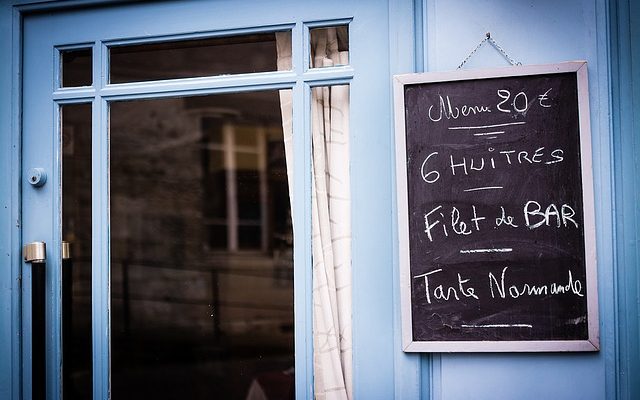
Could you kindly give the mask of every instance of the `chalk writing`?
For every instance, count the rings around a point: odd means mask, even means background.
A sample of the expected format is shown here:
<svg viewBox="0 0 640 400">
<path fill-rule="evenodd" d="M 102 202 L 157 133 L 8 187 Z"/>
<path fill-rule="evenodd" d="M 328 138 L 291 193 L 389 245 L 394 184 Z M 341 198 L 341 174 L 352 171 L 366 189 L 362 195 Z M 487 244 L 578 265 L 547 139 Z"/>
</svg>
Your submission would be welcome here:
<svg viewBox="0 0 640 400">
<path fill-rule="evenodd" d="M 488 249 L 474 249 L 460 250 L 460 253 L 463 254 L 484 253 L 505 253 L 513 251 L 513 249 L 511 248 L 492 248 Z"/>
<path fill-rule="evenodd" d="M 460 156 L 456 154 L 449 154 L 445 163 L 439 162 L 440 156 L 440 152 L 436 151 L 429 153 L 423 161 L 420 167 L 420 175 L 426 184 L 432 184 L 438 182 L 442 173 L 447 173 L 451 176 L 465 176 L 476 175 L 488 172 L 494 172 L 491 170 L 502 169 L 507 170 L 519 165 L 544 167 L 563 162 L 564 160 L 564 149 L 558 149 L 548 150 L 543 146 L 530 150 L 522 150 L 506 149 L 497 151 L 494 147 L 487 148 L 485 154 L 478 155 L 478 154 Z M 441 169 L 430 169 L 434 163 Z"/>
<path fill-rule="evenodd" d="M 497 297 L 503 299 L 507 297 L 516 298 L 523 296 L 543 296 L 567 294 L 572 294 L 580 297 L 584 297 L 582 281 L 578 280 L 574 280 L 571 270 L 568 270 L 568 279 L 564 282 L 554 282 L 549 284 L 515 283 L 509 282 L 505 283 L 507 271 L 509 267 L 504 267 L 498 280 L 493 272 L 489 272 L 489 283 L 492 299 Z M 496 291 L 494 294 L 494 287 Z"/>
<path fill-rule="evenodd" d="M 480 105 L 472 105 L 452 106 L 449 96 L 438 96 L 439 98 L 437 111 L 433 111 L 434 105 L 430 106 L 428 111 L 429 119 L 432 121 L 437 122 L 442 120 L 443 116 L 447 119 L 456 119 L 460 117 L 467 117 L 470 115 L 475 115 L 481 113 L 487 113 L 491 112 L 490 106 Z"/>
<path fill-rule="evenodd" d="M 533 325 L 529 324 L 461 324 L 460 326 L 464 328 L 533 328 Z"/>
<path fill-rule="evenodd" d="M 553 74 L 406 84 L 404 92 L 404 119 L 406 150 L 406 174 L 410 270 L 406 276 L 411 283 L 412 336 L 414 340 L 440 341 L 563 340 L 587 338 L 587 272 L 584 240 L 587 220 L 584 215 L 580 137 L 576 79 L 574 74 Z"/>
<path fill-rule="evenodd" d="M 438 269 L 413 277 L 417 279 L 423 278 L 425 286 L 425 296 L 428 303 L 431 304 L 433 300 L 447 301 L 451 300 L 460 301 L 461 296 L 479 299 L 479 297 L 475 294 L 476 289 L 470 286 L 464 287 L 469 281 L 469 279 L 463 279 L 459 272 L 457 275 L 457 286 L 443 286 L 443 284 L 436 285 L 435 287 L 429 285 L 429 276 L 442 272 L 442 269 Z"/>
<path fill-rule="evenodd" d="M 579 228 L 575 209 L 571 205 L 565 204 L 558 205 L 551 203 L 544 210 L 539 202 L 530 199 L 521 208 L 521 217 L 518 221 L 514 216 L 508 215 L 505 206 L 500 205 L 496 217 L 492 219 L 493 225 L 482 222 L 488 218 L 479 213 L 476 206 L 472 204 L 468 218 L 464 217 L 459 207 L 453 206 L 446 208 L 442 205 L 435 206 L 423 215 L 424 223 L 424 231 L 430 242 L 434 242 L 435 232 L 439 233 L 439 237 L 448 237 L 452 234 L 457 235 L 470 235 L 476 232 L 480 232 L 482 228 L 488 228 L 499 227 L 503 225 L 513 228 L 523 227 L 532 230 L 547 227 L 559 229 L 566 229 Z"/>
<path fill-rule="evenodd" d="M 513 112 L 525 115 L 530 108 L 536 103 L 543 108 L 550 108 L 553 106 L 549 102 L 549 93 L 553 88 L 549 88 L 545 92 L 534 97 L 537 98 L 538 102 L 529 102 L 529 96 L 523 91 L 517 92 L 514 96 L 508 89 L 499 89 L 495 92 L 498 98 L 483 104 L 463 104 L 457 103 L 448 95 L 438 95 L 435 104 L 430 105 L 428 109 L 428 119 L 433 122 L 438 122 L 446 120 L 462 118 L 485 113 L 491 113 L 494 106 L 498 112 L 507 113 Z M 496 126 L 506 126 L 509 124 L 497 124 Z"/>
<path fill-rule="evenodd" d="M 584 288 L 582 280 L 575 279 L 571 270 L 567 270 L 565 280 L 545 283 L 536 283 L 525 281 L 519 281 L 508 275 L 509 267 L 505 266 L 497 276 L 493 271 L 488 272 L 487 279 L 488 292 L 491 299 L 515 299 L 526 296 L 533 297 L 569 295 L 571 296 L 584 297 Z M 453 282 L 442 282 L 447 279 L 442 277 L 442 267 L 412 277 L 421 281 L 424 285 L 424 296 L 427 303 L 457 301 L 466 298 L 472 298 L 476 300 L 480 300 L 478 288 L 468 277 L 463 278 L 461 273 L 456 273 L 457 280 Z"/>
</svg>

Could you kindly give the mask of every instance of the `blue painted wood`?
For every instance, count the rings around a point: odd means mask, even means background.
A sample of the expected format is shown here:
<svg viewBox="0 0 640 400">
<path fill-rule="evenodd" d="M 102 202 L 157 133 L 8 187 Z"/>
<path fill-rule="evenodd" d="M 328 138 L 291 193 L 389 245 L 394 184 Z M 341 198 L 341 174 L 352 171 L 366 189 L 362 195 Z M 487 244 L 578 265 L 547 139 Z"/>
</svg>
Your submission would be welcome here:
<svg viewBox="0 0 640 400">
<path fill-rule="evenodd" d="M 310 86 L 351 83 L 352 155 L 358 162 L 353 162 L 354 202 L 363 205 L 354 208 L 354 280 L 354 364 L 357 368 L 354 380 L 356 396 L 364 398 L 392 398 L 394 394 L 394 349 L 392 228 L 391 151 L 390 119 L 389 38 L 385 23 L 380 30 L 380 21 L 389 21 L 389 3 L 379 0 L 364 7 L 357 1 L 319 1 L 302 4 L 292 1 L 283 2 L 276 7 L 251 1 L 239 2 L 165 2 L 154 4 L 130 4 L 104 9 L 77 9 L 28 17 L 26 22 L 25 55 L 48 55 L 26 69 L 25 76 L 35 77 L 25 90 L 30 115 L 38 115 L 38 120 L 24 127 L 31 132 L 46 132 L 46 123 L 55 124 L 55 105 L 93 100 L 93 261 L 94 399 L 107 399 L 109 391 L 109 236 L 107 187 L 107 101 L 175 95 L 187 95 L 244 90 L 294 88 L 294 146 L 297 156 L 294 177 L 296 199 L 307 199 L 294 203 L 296 282 L 295 296 L 297 396 L 301 398 L 312 398 L 311 283 L 310 139 L 309 134 Z M 284 25 L 293 26 L 293 45 L 302 51 L 294 51 L 294 71 L 250 75 L 135 84 L 107 85 L 106 80 L 106 43 L 153 40 L 175 36 L 183 38 L 228 30 L 250 32 L 255 25 L 258 30 Z M 307 71 L 309 26 L 327 25 L 336 22 L 351 21 L 351 66 L 331 69 Z M 55 76 L 47 59 L 54 60 L 53 46 L 71 46 L 94 41 L 94 76 L 100 77 L 90 89 L 55 89 L 50 77 Z M 48 311 L 54 328 L 50 341 L 48 391 L 50 398 L 59 399 L 59 369 L 60 351 L 56 338 L 55 308 Z M 59 303 L 59 291 L 56 283 L 59 259 L 56 254 L 50 276 L 50 300 Z M 44 213 L 59 219 L 59 206 L 53 201 Z M 54 223 L 46 229 L 54 245 L 60 241 Z M 54 184 L 43 195 L 50 198 L 60 197 Z M 377 217 L 379 231 L 371 232 L 370 226 L 372 215 Z M 55 144 L 46 140 L 37 151 L 46 151 Z M 55 170 L 56 155 L 52 153 L 47 167 Z M 37 231 L 42 228 L 32 227 L 24 231 Z M 35 225 L 35 217 L 30 217 L 29 224 Z M 225 16 L 211 20 L 210 15 Z M 380 184 L 388 189 L 380 193 Z"/>
<path fill-rule="evenodd" d="M 388 6 L 384 1 L 367 2 L 367 7 L 362 7 L 351 25 L 350 38 L 353 45 L 350 49 L 351 62 L 356 72 L 350 91 L 351 105 L 351 189 L 353 206 L 352 229 L 354 372 L 354 397 L 360 399 L 390 399 L 394 397 L 394 333 L 392 328 L 394 324 L 393 271 L 393 218 L 391 182 L 393 145 L 391 127 L 390 77 L 388 63 L 390 48 L 388 31 L 379 27 L 388 19 Z"/>
<path fill-rule="evenodd" d="M 484 37 L 487 31 L 516 60 L 526 64 L 539 64 L 580 59 L 588 60 L 589 67 L 591 117 L 598 256 L 598 269 L 602 350 L 597 354 L 489 354 L 483 355 L 443 354 L 424 359 L 432 370 L 429 374 L 432 380 L 429 390 L 435 398 L 454 399 L 490 399 L 503 398 L 536 399 L 546 398 L 589 399 L 613 398 L 612 380 L 615 355 L 614 327 L 613 252 L 612 191 L 608 110 L 607 25 L 607 4 L 606 0 L 536 1 L 505 2 L 500 0 L 449 2 L 441 0 L 424 0 L 426 15 L 426 34 L 424 42 L 425 64 L 427 71 L 454 70 Z M 467 63 L 466 68 L 496 67 L 509 65 L 503 56 L 490 46 L 483 46 Z"/>
<path fill-rule="evenodd" d="M 413 5 L 414 34 L 412 35 L 414 38 L 414 72 L 425 72 L 425 67 L 424 63 L 425 59 L 425 53 L 426 25 L 426 11 L 422 0 L 413 0 L 414 6 Z"/>
<path fill-rule="evenodd" d="M 55 119 L 57 109 L 48 96 L 41 97 L 41 101 L 30 101 L 31 97 L 51 87 L 52 67 L 51 63 L 37 62 L 43 57 L 53 60 L 53 48 L 40 43 L 24 50 L 24 75 L 31 77 L 23 82 L 24 97 L 27 101 L 28 107 L 24 107 L 23 130 L 22 140 L 27 150 L 22 153 L 22 175 L 26 176 L 28 170 L 35 167 L 43 167 L 48 176 L 48 182 L 38 189 L 24 184 L 22 194 L 23 208 L 29 211 L 22 214 L 22 242 L 43 241 L 47 244 L 47 259 L 45 269 L 45 300 L 46 392 L 49 398 L 59 398 L 60 386 L 58 377 L 60 373 L 59 361 L 60 347 L 60 280 L 61 252 L 54 249 L 61 249 L 58 208 L 60 201 L 60 171 L 58 162 L 60 143 L 59 132 L 56 128 Z M 23 288 L 23 329 L 25 336 L 23 359 L 23 387 L 27 396 L 33 384 L 30 374 L 30 345 L 31 339 L 30 320 L 30 296 L 26 295 L 32 285 L 26 278 Z M 27 279 L 30 274 L 24 274 Z"/>
<path fill-rule="evenodd" d="M 0 6 L 0 53 L 12 56 L 0 65 L 0 277 L 0 398 L 15 400 L 21 398 L 21 357 L 20 322 L 21 316 L 20 291 L 21 267 L 19 207 L 20 199 L 18 190 L 20 175 L 19 165 L 16 150 L 20 150 L 19 129 L 19 109 L 20 93 L 19 86 L 14 78 L 20 69 L 19 48 L 19 18 L 10 4 L 3 2 Z"/>
<path fill-rule="evenodd" d="M 295 264 L 294 279 L 295 346 L 296 398 L 311 398 L 313 394 L 313 366 L 308 361 L 313 354 L 312 325 L 311 317 L 313 304 L 309 295 L 312 291 L 313 286 L 311 281 L 312 269 L 306 267 L 311 258 L 311 245 L 304 239 L 312 234 L 310 224 L 300 224 L 296 223 L 294 234 L 294 266 Z M 293 159 L 294 171 L 293 181 L 296 190 L 292 191 L 292 196 L 306 198 L 311 195 L 311 184 L 310 173 L 304 166 L 310 165 L 311 145 L 311 135 L 298 135 L 294 132 L 307 132 L 305 122 L 309 116 L 306 110 L 310 110 L 309 91 L 302 85 L 295 85 L 293 89 L 292 97 L 293 105 L 292 125 L 294 134 L 292 139 L 294 152 L 297 156 Z M 307 221 L 311 221 L 311 204 L 303 201 L 292 202 L 292 215 L 298 218 L 302 217 Z M 303 71 L 305 62 L 308 58 L 308 52 L 304 51 L 292 52 L 292 67 L 294 71 Z M 304 27 L 300 24 L 296 24 L 292 29 L 292 48 L 301 49 L 303 45 Z M 302 263 L 305 267 L 298 269 L 298 263 Z M 298 112 L 305 109 L 304 113 Z"/>
<path fill-rule="evenodd" d="M 625 358 L 624 351 L 632 351 L 639 335 L 632 330 L 619 356 L 615 348 L 615 307 L 613 247 L 618 247 L 617 266 L 638 265 L 636 218 L 617 219 L 618 242 L 614 242 L 612 217 L 611 140 L 608 130 L 606 0 L 593 0 L 504 2 L 499 0 L 451 2 L 435 0 L 416 0 L 412 12 L 405 4 L 348 2 L 295 4 L 287 17 L 275 11 L 260 13 L 248 6 L 251 2 L 197 3 L 204 12 L 194 16 L 189 13 L 190 2 L 132 5 L 101 11 L 76 10 L 41 18 L 47 19 L 47 39 L 53 44 L 71 44 L 97 40 L 119 40 L 131 37 L 141 38 L 185 33 L 186 22 L 194 32 L 294 23 L 294 47 L 299 49 L 309 35 L 301 21 L 318 21 L 354 17 L 352 35 L 355 44 L 366 38 L 367 42 L 353 47 L 352 72 L 311 71 L 304 77 L 306 53 L 294 52 L 294 73 L 273 74 L 273 80 L 194 82 L 184 94 L 234 90 L 242 84 L 265 88 L 293 87 L 295 108 L 294 125 L 296 132 L 308 131 L 309 79 L 317 84 L 352 82 L 353 167 L 354 219 L 354 343 L 355 389 L 357 398 L 418 398 L 418 392 L 425 398 L 614 398 L 616 377 L 616 357 Z M 396 344 L 398 301 L 394 282 L 397 267 L 392 189 L 391 115 L 389 99 L 370 105 L 374 96 L 389 92 L 389 72 L 410 72 L 412 45 L 418 46 L 414 69 L 441 70 L 455 68 L 488 30 L 513 57 L 525 63 L 543 63 L 586 58 L 590 67 L 595 182 L 597 197 L 598 252 L 603 349 L 600 354 L 486 355 L 450 355 L 416 358 L 405 356 Z M 20 314 L 14 291 L 20 270 L 18 229 L 13 226 L 19 215 L 18 191 L 0 192 L 0 257 L 12 260 L 10 274 L 0 268 L 0 398 L 19 398 L 19 341 L 14 339 Z M 298 399 L 312 397 L 310 295 L 310 205 L 306 202 L 295 202 L 293 214 L 297 217 L 296 245 L 296 362 Z M 18 62 L 0 65 L 0 166 L 18 165 L 18 100 L 14 84 Z M 106 398 L 108 391 L 108 339 L 106 306 L 109 275 L 105 267 L 95 274 L 94 291 L 101 314 L 94 322 L 97 333 L 93 348 L 96 353 L 96 398 Z M 134 89 L 105 87 L 103 81 L 95 91 L 58 91 L 55 98 L 60 104 L 100 96 L 94 104 L 94 126 L 104 128 L 105 99 L 136 97 Z M 309 158 L 310 144 L 308 135 L 295 135 L 296 163 L 296 198 L 310 198 Z M 638 137 L 622 136 L 615 144 L 616 182 L 627 182 L 628 170 L 640 176 L 632 167 Z M 108 264 L 106 204 L 99 202 L 95 230 L 98 259 L 94 268 Z M 3 4 L 0 19 L 0 49 L 7 55 L 17 39 L 10 20 L 11 8 Z M 625 217 L 632 215 L 639 191 L 618 185 L 615 192 L 617 209 Z M 633 324 L 633 287 L 625 280 L 628 275 L 618 275 L 618 293 L 628 293 L 620 317 Z M 506 65 L 502 57 L 486 45 L 471 61 L 469 67 Z M 174 94 L 184 90 L 165 83 L 143 88 L 146 96 Z M 96 140 L 94 168 L 105 174 L 106 143 Z M 19 171 L 14 167 L 13 172 L 0 174 L 1 187 L 17 186 Z M 147 13 L 152 8 L 160 14 L 173 16 L 167 24 L 160 24 Z M 422 25 L 425 32 L 414 41 L 406 25 L 408 14 L 413 14 L 414 20 L 407 23 L 417 32 Z M 93 195 L 102 196 L 107 189 L 97 184 Z M 230 17 L 211 21 L 214 11 Z M 633 359 L 619 370 L 633 371 Z M 110 22 L 99 26 L 90 15 Z M 54 116 L 55 108 L 47 108 L 42 115 Z M 58 291 L 52 284 L 48 292 L 53 299 Z M 359 19 L 373 18 L 376 23 L 365 23 Z M 631 118 L 620 119 L 620 123 L 630 123 Z M 632 109 L 632 102 L 619 105 Z M 424 16 L 422 23 L 414 12 Z M 387 21 L 391 34 L 385 33 Z M 68 17 L 78 23 L 68 24 Z M 13 354 L 10 362 L 4 355 Z"/>
<path fill-rule="evenodd" d="M 616 363 L 616 394 L 619 399 L 635 399 L 640 397 L 640 320 L 640 274 L 637 270 L 640 266 L 640 210 L 637 203 L 640 198 L 640 166 L 637 160 L 640 153 L 640 136 L 637 131 L 640 127 L 640 64 L 636 58 L 640 51 L 640 6 L 635 2 L 627 0 L 611 2 L 611 61 L 613 144 L 613 160 L 615 168 L 615 197 L 617 289 L 617 314 L 616 333 L 618 341 Z"/>
<path fill-rule="evenodd" d="M 109 170 L 108 152 L 109 148 L 108 135 L 104 134 L 108 131 L 108 107 L 107 102 L 97 96 L 92 105 L 92 252 L 92 289 L 93 375 L 93 399 L 108 399 L 110 391 L 110 314 L 111 295 L 110 290 L 111 283 L 109 200 L 108 194 L 109 182 L 107 178 Z M 100 68 L 100 64 L 94 65 L 94 70 Z"/>
<path fill-rule="evenodd" d="M 421 1 L 415 0 L 389 1 L 390 75 L 414 72 L 420 72 L 423 58 L 421 49 L 423 45 L 422 12 L 422 6 Z M 423 379 L 422 373 L 429 369 L 422 369 L 421 358 L 420 354 L 402 352 L 400 297 L 400 290 L 397 219 L 397 213 L 393 213 L 392 219 L 393 233 L 392 238 L 393 248 L 393 295 L 394 325 L 394 396 L 398 399 L 416 399 L 421 398 L 422 383 L 430 381 Z M 392 209 L 397 209 L 397 200 L 393 190 L 396 184 L 394 167 L 390 167 L 391 177 Z M 391 163 L 395 166 L 395 154 L 392 154 Z M 429 398 L 427 391 L 427 396 L 422 396 L 425 400 Z M 389 127 L 390 132 L 395 128 Z M 393 91 L 390 86 L 389 92 Z"/>
</svg>

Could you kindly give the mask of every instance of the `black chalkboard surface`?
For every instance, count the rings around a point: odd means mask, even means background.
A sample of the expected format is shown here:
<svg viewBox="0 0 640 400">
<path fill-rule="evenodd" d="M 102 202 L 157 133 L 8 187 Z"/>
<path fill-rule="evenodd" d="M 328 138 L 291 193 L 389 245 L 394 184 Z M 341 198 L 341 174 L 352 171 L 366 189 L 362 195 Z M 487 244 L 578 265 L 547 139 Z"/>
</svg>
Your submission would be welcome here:
<svg viewBox="0 0 640 400">
<path fill-rule="evenodd" d="M 403 336 L 404 351 L 593 351 L 599 349 L 597 305 L 595 239 L 586 62 L 573 62 L 543 66 L 522 66 L 490 70 L 402 75 L 395 77 L 396 143 Z"/>
</svg>

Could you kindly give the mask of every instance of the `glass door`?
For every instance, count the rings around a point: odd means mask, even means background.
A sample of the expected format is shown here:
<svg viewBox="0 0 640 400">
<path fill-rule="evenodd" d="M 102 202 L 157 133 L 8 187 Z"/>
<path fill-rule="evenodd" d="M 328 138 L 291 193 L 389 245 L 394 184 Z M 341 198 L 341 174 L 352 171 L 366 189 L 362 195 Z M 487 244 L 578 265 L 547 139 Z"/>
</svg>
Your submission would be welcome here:
<svg viewBox="0 0 640 400">
<path fill-rule="evenodd" d="M 226 398 L 244 399 L 255 380 L 266 380 L 288 399 L 294 390 L 293 289 L 293 241 L 279 94 L 278 90 L 111 102 L 109 110 L 110 168 L 110 266 L 111 390 L 113 398 L 128 399 L 215 398 L 216 393 L 225 393 Z M 66 105 L 62 107 L 63 168 L 62 185 L 63 210 L 62 239 L 70 243 L 72 258 L 62 264 L 63 327 L 63 397 L 85 399 L 91 396 L 91 215 L 90 208 L 91 188 L 90 161 L 83 156 L 88 136 L 81 126 L 90 126 L 90 112 L 83 113 L 87 105 Z"/>
<path fill-rule="evenodd" d="M 32 291 L 44 291 L 43 332 L 33 320 L 39 305 L 24 301 L 23 386 L 26 397 L 56 399 L 289 398 L 312 398 L 311 163 L 311 125 L 315 92 L 330 94 L 336 86 L 352 105 L 339 111 L 365 121 L 365 106 L 380 88 L 371 77 L 386 79 L 387 67 L 367 66 L 371 50 L 352 57 L 348 47 L 366 43 L 365 27 L 372 26 L 386 5 L 381 3 L 361 12 L 350 2 L 317 1 L 303 6 L 287 0 L 277 9 L 256 1 L 216 2 L 180 1 L 109 6 L 27 15 L 24 20 L 23 173 L 26 178 L 36 171 L 47 178 L 23 187 L 23 240 L 47 243 L 42 288 L 36 285 L 36 263 L 25 269 L 25 300 Z M 336 64 L 314 63 L 311 40 L 325 31 L 340 32 L 340 47 L 350 55 Z M 388 96 L 373 101 L 377 108 L 388 106 Z M 362 83 L 355 82 L 357 64 L 362 66 Z M 373 122 L 360 124 L 363 130 L 375 130 Z M 33 357 L 42 342 L 43 360 Z"/>
</svg>

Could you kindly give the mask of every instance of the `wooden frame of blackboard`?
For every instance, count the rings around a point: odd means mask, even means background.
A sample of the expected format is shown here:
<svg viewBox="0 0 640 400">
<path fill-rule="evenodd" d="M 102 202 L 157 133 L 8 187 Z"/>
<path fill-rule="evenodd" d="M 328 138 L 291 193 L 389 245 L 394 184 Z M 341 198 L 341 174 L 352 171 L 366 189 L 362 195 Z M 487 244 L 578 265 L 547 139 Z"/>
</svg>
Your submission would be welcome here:
<svg viewBox="0 0 640 400">
<path fill-rule="evenodd" d="M 574 61 L 555 64 L 505 67 L 501 68 L 397 75 L 393 78 L 394 92 L 396 173 L 399 266 L 400 270 L 400 285 L 402 328 L 402 344 L 404 352 L 554 352 L 599 351 L 599 328 L 596 253 L 596 245 L 589 102 L 587 67 L 586 61 Z M 413 335 L 410 259 L 406 132 L 405 109 L 405 86 L 426 83 L 452 82 L 457 81 L 552 74 L 575 72 L 578 90 L 577 102 L 579 118 L 581 174 L 582 184 L 584 242 L 585 255 L 588 339 L 574 340 L 468 341 L 464 340 L 438 341 L 414 341 Z"/>
</svg>

